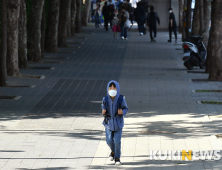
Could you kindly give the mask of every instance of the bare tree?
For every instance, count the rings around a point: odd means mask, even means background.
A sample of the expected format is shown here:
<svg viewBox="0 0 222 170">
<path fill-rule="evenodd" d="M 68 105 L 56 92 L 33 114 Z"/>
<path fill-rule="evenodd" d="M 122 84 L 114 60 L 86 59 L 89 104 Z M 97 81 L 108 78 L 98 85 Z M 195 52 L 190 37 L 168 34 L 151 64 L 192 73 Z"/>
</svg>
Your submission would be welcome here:
<svg viewBox="0 0 222 170">
<path fill-rule="evenodd" d="M 30 48 L 29 59 L 34 62 L 40 62 L 41 60 L 41 55 L 42 57 L 41 50 L 41 26 L 42 14 L 43 10 L 44 0 L 33 0 L 31 16 L 30 15 L 31 20 L 30 27 L 30 35 L 29 33 L 30 41 Z"/>
<path fill-rule="evenodd" d="M 191 21 L 191 8 L 192 0 L 187 0 L 187 4 L 186 19 L 186 37 L 187 39 L 190 35 L 189 31 L 191 28 L 191 24 L 192 26 Z"/>
<path fill-rule="evenodd" d="M 41 29 L 41 58 L 44 58 L 45 48 L 45 30 L 46 28 L 45 29 L 46 25 L 46 16 L 45 12 L 46 14 L 45 6 L 45 2 L 46 4 L 45 0 L 44 1 L 44 3 L 42 13 Z"/>
<path fill-rule="evenodd" d="M 88 22 L 88 20 L 91 4 L 91 0 L 85 0 L 85 3 L 82 14 L 82 26 L 87 26 Z"/>
<path fill-rule="evenodd" d="M 76 9 L 77 9 L 75 22 L 76 28 L 75 26 L 75 31 L 76 33 L 80 33 L 82 28 L 81 26 L 82 26 L 81 20 L 82 6 L 82 2 L 81 4 L 82 1 L 80 0 L 76 0 Z"/>
<path fill-rule="evenodd" d="M 7 70 L 7 74 L 10 76 L 19 76 L 19 71 L 18 52 L 18 26 L 20 10 L 20 0 L 6 0 L 7 10 L 7 26 L 8 24 L 7 31 Z"/>
<path fill-rule="evenodd" d="M 19 68 L 26 68 L 28 67 L 27 58 L 27 19 L 26 8 L 26 4 L 25 0 L 21 0 L 20 10 L 19 25 L 19 46 L 18 50 L 19 60 Z"/>
<path fill-rule="evenodd" d="M 204 0 L 204 28 L 205 32 L 203 33 L 203 37 L 204 39 L 203 40 L 204 44 L 207 48 L 208 44 L 209 34 L 210 21 L 211 17 L 211 2 L 209 1 Z"/>
<path fill-rule="evenodd" d="M 6 4 L 6 0 L 1 0 L 1 39 L 0 56 L 0 86 L 7 86 L 7 71 L 6 64 L 7 48 L 7 17 Z"/>
<path fill-rule="evenodd" d="M 210 41 L 209 40 L 210 51 L 208 51 L 209 65 L 209 80 L 214 81 L 222 81 L 222 39 L 222 30 L 221 32 L 222 24 L 222 1 L 220 0 L 213 0 L 212 2 L 211 21 Z"/>
<path fill-rule="evenodd" d="M 200 5 L 199 3 L 200 12 L 200 16 L 199 14 L 200 18 L 200 27 L 199 34 L 202 35 L 203 34 L 204 26 L 204 10 L 203 1 L 205 0 L 199 0 Z"/>
<path fill-rule="evenodd" d="M 179 32 L 182 33 L 183 23 L 183 4 L 184 0 L 179 0 Z"/>
<path fill-rule="evenodd" d="M 58 28 L 59 18 L 60 4 L 60 0 L 50 0 L 49 6 L 48 23 L 48 24 L 46 32 L 47 32 L 46 37 L 46 51 L 51 52 L 57 52 L 58 50 L 57 45 L 58 47 Z"/>
<path fill-rule="evenodd" d="M 199 35 L 200 27 L 200 1 L 198 0 L 195 1 L 195 6 L 193 18 L 192 27 L 192 35 Z"/>
<path fill-rule="evenodd" d="M 73 37 L 75 33 L 75 26 L 76 12 L 76 8 L 77 10 L 76 5 L 76 0 L 72 0 L 71 3 L 71 33 Z"/>
<path fill-rule="evenodd" d="M 66 47 L 67 45 L 67 41 L 66 43 L 67 37 L 67 25 L 69 17 L 68 18 L 69 12 L 69 8 L 71 5 L 71 0 L 67 0 L 65 1 L 61 1 L 60 4 L 60 12 L 59 21 L 58 38 L 58 46 L 61 47 Z"/>
<path fill-rule="evenodd" d="M 71 4 L 70 5 L 68 11 L 68 16 L 67 29 L 67 37 L 71 37 Z M 71 1 L 69 2 L 71 3 Z"/>
<path fill-rule="evenodd" d="M 182 20 L 183 20 L 181 24 L 182 24 L 182 39 L 183 41 L 185 37 L 186 39 L 186 32 L 187 22 L 186 18 L 187 12 L 187 0 L 184 0 L 183 3 L 183 8 L 184 10 L 182 12 Z"/>
</svg>

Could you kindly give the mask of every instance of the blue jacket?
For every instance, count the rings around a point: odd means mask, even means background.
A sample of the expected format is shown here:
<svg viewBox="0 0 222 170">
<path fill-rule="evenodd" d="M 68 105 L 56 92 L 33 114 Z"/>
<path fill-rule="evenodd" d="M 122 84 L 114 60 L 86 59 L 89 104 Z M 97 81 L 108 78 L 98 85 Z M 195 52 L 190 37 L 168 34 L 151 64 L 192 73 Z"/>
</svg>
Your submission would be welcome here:
<svg viewBox="0 0 222 170">
<path fill-rule="evenodd" d="M 108 119 L 108 123 L 106 125 L 104 120 L 103 123 L 104 126 L 112 131 L 117 131 L 124 127 L 124 117 L 127 113 L 128 112 L 128 108 L 126 102 L 124 98 L 123 99 L 121 106 L 123 113 L 123 115 L 119 115 L 119 114 L 115 116 L 115 114 L 118 109 L 117 102 L 120 95 L 120 90 L 119 83 L 116 81 L 112 80 L 108 83 L 107 88 L 108 103 L 108 113 L 111 117 Z M 108 93 L 109 84 L 112 82 L 114 82 L 116 86 L 117 90 L 117 94 L 114 99 L 115 100 L 112 100 Z M 104 96 L 102 103 L 102 109 L 106 109 L 105 106 L 105 98 Z"/>
</svg>

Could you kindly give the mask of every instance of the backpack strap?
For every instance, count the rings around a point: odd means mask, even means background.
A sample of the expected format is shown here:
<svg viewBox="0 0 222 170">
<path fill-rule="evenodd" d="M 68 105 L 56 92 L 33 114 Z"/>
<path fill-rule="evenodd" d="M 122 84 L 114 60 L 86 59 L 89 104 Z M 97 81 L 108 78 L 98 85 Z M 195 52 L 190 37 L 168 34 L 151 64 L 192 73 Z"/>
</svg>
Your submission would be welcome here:
<svg viewBox="0 0 222 170">
<path fill-rule="evenodd" d="M 108 114 L 108 96 L 105 96 L 105 103 L 104 104 L 106 109 L 106 113 L 104 114 L 104 118 L 105 124 L 107 124 L 109 119 L 110 119 L 111 116 Z"/>
<path fill-rule="evenodd" d="M 123 95 L 120 95 L 117 102 L 117 110 L 115 114 L 115 116 L 118 115 L 118 109 L 121 109 L 122 102 L 124 97 Z"/>
<path fill-rule="evenodd" d="M 105 96 L 105 107 L 108 113 L 108 96 Z"/>
</svg>

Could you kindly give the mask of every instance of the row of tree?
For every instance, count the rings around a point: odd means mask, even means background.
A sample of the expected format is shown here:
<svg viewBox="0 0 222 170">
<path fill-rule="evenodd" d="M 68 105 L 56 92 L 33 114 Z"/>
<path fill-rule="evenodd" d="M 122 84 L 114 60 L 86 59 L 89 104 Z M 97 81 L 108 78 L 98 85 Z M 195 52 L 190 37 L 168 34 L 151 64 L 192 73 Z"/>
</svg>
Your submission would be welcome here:
<svg viewBox="0 0 222 170">
<path fill-rule="evenodd" d="M 0 0 L 0 7 L 1 11 L 0 18 L 0 24 L 1 32 L 0 36 L 1 40 L 0 57 L 0 86 L 7 86 L 7 76 L 20 76 L 19 68 L 28 68 L 28 61 L 37 62 L 41 62 L 41 60 L 44 56 L 45 51 L 50 52 L 57 52 L 59 47 L 67 47 L 67 37 L 74 36 L 75 33 L 80 33 L 83 26 L 87 26 L 91 1 L 89 0 L 85 0 L 84 3 L 80 0 Z"/>
<path fill-rule="evenodd" d="M 204 39 L 204 43 L 207 48 L 208 53 L 207 56 L 206 69 L 206 73 L 209 73 L 209 80 L 216 81 L 222 81 L 222 9 L 222 0 L 195 0 L 195 7 L 193 13 L 193 19 L 191 16 L 192 12 L 191 5 L 193 0 L 180 0 L 180 26 L 180 30 L 182 34 L 183 39 L 191 36 L 192 35 L 202 35 Z"/>
</svg>

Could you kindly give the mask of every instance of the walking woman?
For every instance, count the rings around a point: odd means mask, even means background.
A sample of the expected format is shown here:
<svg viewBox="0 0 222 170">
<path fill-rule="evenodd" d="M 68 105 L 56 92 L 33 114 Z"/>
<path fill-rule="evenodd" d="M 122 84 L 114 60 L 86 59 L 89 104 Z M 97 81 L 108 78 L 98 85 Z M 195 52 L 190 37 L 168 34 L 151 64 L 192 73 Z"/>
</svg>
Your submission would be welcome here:
<svg viewBox="0 0 222 170">
<path fill-rule="evenodd" d="M 108 31 L 108 27 L 109 15 L 109 10 L 107 4 L 107 2 L 105 2 L 102 13 L 104 17 L 104 27 L 106 31 Z"/>
<path fill-rule="evenodd" d="M 100 27 L 101 22 L 100 17 L 101 19 L 101 13 L 100 4 L 97 4 L 97 7 L 95 15 L 95 27 L 98 28 Z"/>
<path fill-rule="evenodd" d="M 124 6 L 123 5 L 122 10 L 120 16 L 120 20 L 121 34 L 121 39 L 124 40 L 124 39 L 127 40 L 128 39 L 127 36 L 127 29 L 128 29 L 125 25 L 125 24 L 127 21 L 128 19 L 129 21 L 129 13 L 126 11 Z"/>
</svg>

